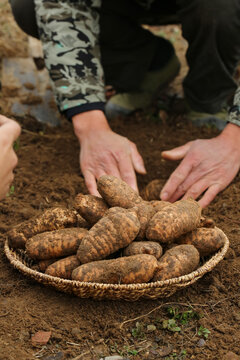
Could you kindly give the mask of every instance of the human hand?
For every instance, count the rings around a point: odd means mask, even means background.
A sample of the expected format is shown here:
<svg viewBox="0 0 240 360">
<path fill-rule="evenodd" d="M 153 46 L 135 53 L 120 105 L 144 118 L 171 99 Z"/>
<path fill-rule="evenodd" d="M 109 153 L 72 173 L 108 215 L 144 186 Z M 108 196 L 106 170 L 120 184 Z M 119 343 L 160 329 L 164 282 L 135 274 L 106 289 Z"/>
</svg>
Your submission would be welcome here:
<svg viewBox="0 0 240 360">
<path fill-rule="evenodd" d="M 135 171 L 142 174 L 146 173 L 143 160 L 137 149 L 136 145 L 125 137 L 119 135 L 111 130 L 102 111 L 98 110 L 91 111 L 79 114 L 73 117 L 73 124 L 75 133 L 79 140 L 81 149 L 80 150 L 80 165 L 85 181 L 87 187 L 90 193 L 97 196 L 100 196 L 97 190 L 96 180 L 101 176 L 105 174 L 112 175 L 122 179 L 131 186 L 134 190 L 138 191 Z"/>
<path fill-rule="evenodd" d="M 162 200 L 166 200 L 173 202 L 182 197 L 184 199 L 190 197 L 197 199 L 202 195 L 199 203 L 203 208 L 210 204 L 217 194 L 230 184 L 238 172 L 240 167 L 240 128 L 233 124 L 228 124 L 219 136 L 211 139 L 190 141 L 184 145 L 171 150 L 162 152 L 162 158 L 170 160 L 183 160 L 171 175 L 162 190 L 160 196 Z"/>
<path fill-rule="evenodd" d="M 5 197 L 14 178 L 13 170 L 17 164 L 17 157 L 14 151 L 13 146 L 14 141 L 20 136 L 21 129 L 17 122 L 13 120 L 9 119 L 4 116 L 0 115 L 0 199 L 3 199 Z"/>
</svg>

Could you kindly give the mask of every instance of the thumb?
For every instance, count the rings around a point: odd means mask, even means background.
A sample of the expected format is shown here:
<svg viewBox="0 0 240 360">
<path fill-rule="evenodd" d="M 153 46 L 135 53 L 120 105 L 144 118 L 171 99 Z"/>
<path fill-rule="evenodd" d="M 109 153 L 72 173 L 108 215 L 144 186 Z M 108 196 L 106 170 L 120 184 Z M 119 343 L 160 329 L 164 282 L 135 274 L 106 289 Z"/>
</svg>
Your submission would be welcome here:
<svg viewBox="0 0 240 360">
<path fill-rule="evenodd" d="M 146 174 L 146 170 L 144 164 L 144 162 L 141 155 L 139 153 L 135 144 L 131 142 L 130 143 L 130 148 L 132 163 L 135 170 L 137 172 L 141 174 Z"/>
<path fill-rule="evenodd" d="M 171 150 L 165 151 L 162 152 L 161 155 L 164 159 L 171 160 L 179 160 L 185 157 L 185 156 L 189 150 L 192 144 L 192 141 L 189 142 L 181 146 L 175 148 Z"/>
</svg>

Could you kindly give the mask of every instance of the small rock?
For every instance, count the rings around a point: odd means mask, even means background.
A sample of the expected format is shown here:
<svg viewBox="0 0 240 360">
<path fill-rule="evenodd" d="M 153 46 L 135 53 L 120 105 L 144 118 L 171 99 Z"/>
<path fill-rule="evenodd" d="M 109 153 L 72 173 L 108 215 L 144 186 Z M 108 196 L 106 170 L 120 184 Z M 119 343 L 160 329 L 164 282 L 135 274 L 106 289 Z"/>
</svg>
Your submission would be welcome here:
<svg viewBox="0 0 240 360">
<path fill-rule="evenodd" d="M 156 330 L 156 326 L 152 324 L 151 324 L 147 326 L 147 332 L 152 332 Z"/>
<path fill-rule="evenodd" d="M 240 358 L 238 355 L 230 351 L 227 353 L 225 354 L 227 355 L 225 355 L 223 360 L 239 360 Z"/>
<path fill-rule="evenodd" d="M 65 354 L 63 352 L 59 352 L 53 355 L 47 356 L 42 358 L 42 360 L 64 360 L 65 358 Z"/>
<path fill-rule="evenodd" d="M 105 360 L 124 360 L 124 358 L 123 357 L 118 355 L 113 355 L 115 356 L 108 356 L 102 359 Z"/>
<path fill-rule="evenodd" d="M 199 342 L 198 340 L 197 346 L 201 347 L 205 346 L 206 341 L 202 338 L 200 340 L 199 338 Z"/>
<path fill-rule="evenodd" d="M 51 336 L 51 331 L 38 331 L 38 332 L 33 335 L 32 335 L 31 339 L 32 343 L 32 345 L 46 345 L 49 340 Z"/>
</svg>

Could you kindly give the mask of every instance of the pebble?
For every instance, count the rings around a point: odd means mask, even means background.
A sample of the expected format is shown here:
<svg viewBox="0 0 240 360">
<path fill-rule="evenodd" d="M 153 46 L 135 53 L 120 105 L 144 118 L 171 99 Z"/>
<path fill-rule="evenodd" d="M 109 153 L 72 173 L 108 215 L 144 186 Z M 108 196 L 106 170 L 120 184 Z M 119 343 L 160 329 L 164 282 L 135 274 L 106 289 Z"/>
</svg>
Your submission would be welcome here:
<svg viewBox="0 0 240 360">
<path fill-rule="evenodd" d="M 41 358 L 43 359 L 41 360 L 64 360 L 65 358 L 65 354 L 63 352 L 59 352 L 56 354 Z"/>
<path fill-rule="evenodd" d="M 205 346 L 206 341 L 202 338 L 200 339 L 199 340 L 197 344 L 200 348 L 201 347 Z"/>
<path fill-rule="evenodd" d="M 102 360 L 129 360 L 131 359 L 125 358 L 124 357 L 117 355 L 113 355 L 115 356 L 109 356 L 99 359 Z"/>
</svg>

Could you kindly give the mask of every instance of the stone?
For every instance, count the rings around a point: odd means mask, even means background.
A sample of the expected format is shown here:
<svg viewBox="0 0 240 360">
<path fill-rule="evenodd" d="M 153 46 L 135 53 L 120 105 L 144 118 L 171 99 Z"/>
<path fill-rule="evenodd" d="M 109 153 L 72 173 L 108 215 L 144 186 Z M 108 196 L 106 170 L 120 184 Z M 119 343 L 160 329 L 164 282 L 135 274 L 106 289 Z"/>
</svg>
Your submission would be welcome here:
<svg viewBox="0 0 240 360">
<path fill-rule="evenodd" d="M 197 344 L 200 348 L 201 347 L 205 346 L 206 341 L 202 338 L 200 339 L 199 340 Z"/>
</svg>

